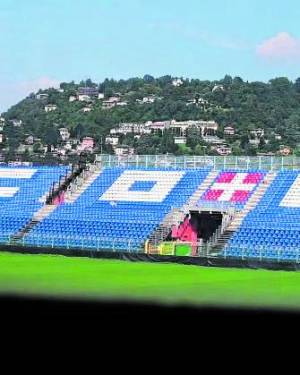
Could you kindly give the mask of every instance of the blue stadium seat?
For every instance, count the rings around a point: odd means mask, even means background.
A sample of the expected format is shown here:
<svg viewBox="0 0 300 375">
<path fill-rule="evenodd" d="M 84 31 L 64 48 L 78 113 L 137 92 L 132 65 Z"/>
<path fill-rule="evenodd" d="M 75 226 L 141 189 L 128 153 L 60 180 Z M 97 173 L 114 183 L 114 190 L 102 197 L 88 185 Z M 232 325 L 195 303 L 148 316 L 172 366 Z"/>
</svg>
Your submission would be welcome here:
<svg viewBox="0 0 300 375">
<path fill-rule="evenodd" d="M 275 179 L 268 189 L 255 209 L 248 214 L 243 221 L 239 229 L 233 236 L 221 255 L 231 256 L 255 258 L 258 253 L 260 257 L 268 259 L 296 260 L 299 258 L 300 244 L 300 196 L 297 192 L 289 194 L 289 198 L 285 198 L 294 183 L 296 183 L 299 177 L 299 173 L 295 171 L 279 172 Z"/>
<path fill-rule="evenodd" d="M 174 208 L 178 208 L 185 204 L 209 173 L 209 169 L 194 169 L 185 170 L 179 169 L 105 168 L 97 179 L 79 197 L 73 204 L 65 203 L 39 224 L 25 238 L 25 243 L 31 245 L 89 249 L 138 252 L 143 250 L 144 242 L 159 225 L 167 214 Z"/>
<path fill-rule="evenodd" d="M 39 200 L 49 192 L 53 184 L 59 181 L 60 177 L 65 176 L 69 168 L 67 167 L 46 167 L 42 166 L 36 167 L 15 167 L 1 166 L 0 171 L 0 205 L 1 209 L 0 224 L 0 243 L 4 244 L 8 242 L 11 236 L 15 234 L 31 220 L 33 215 L 43 206 L 43 202 Z"/>
</svg>

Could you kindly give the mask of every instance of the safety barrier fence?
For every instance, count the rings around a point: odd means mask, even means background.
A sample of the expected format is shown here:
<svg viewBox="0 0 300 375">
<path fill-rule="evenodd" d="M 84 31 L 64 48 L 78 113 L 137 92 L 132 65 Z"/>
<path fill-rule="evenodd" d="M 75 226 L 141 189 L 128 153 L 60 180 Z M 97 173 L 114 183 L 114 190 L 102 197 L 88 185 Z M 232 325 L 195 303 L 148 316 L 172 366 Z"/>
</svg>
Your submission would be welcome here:
<svg viewBox="0 0 300 375">
<path fill-rule="evenodd" d="M 251 245 L 251 247 L 246 245 L 230 245 L 225 247 L 218 257 L 229 258 L 236 258 L 244 260 L 251 258 L 262 261 L 266 259 L 270 259 L 278 261 L 294 261 L 300 264 L 300 248 L 298 247 L 269 246 L 265 245 Z"/>
<path fill-rule="evenodd" d="M 99 154 L 95 158 L 95 162 L 104 167 L 120 167 L 167 168 L 211 168 L 215 170 L 231 169 L 238 170 L 262 170 L 269 171 L 292 170 L 300 170 L 300 157 L 290 156 L 292 157 L 260 156 L 256 157 L 242 156 L 184 156 L 162 155 L 129 155 L 123 156 Z"/>
<path fill-rule="evenodd" d="M 212 242 L 203 243 L 202 241 L 195 243 L 175 241 L 162 242 L 158 247 L 151 251 L 145 251 L 144 244 L 139 244 L 133 239 L 97 237 L 67 236 L 43 235 L 34 235 L 30 234 L 30 241 L 26 236 L 21 240 L 16 242 L 12 235 L 0 235 L 0 243 L 3 245 L 18 246 L 26 248 L 39 248 L 75 250 L 86 250 L 98 252 L 104 251 L 128 253 L 129 254 L 156 254 L 164 256 L 196 257 L 231 259 L 239 259 L 243 260 L 252 259 L 263 262 L 267 260 L 279 262 L 286 261 L 300 263 L 300 248 L 292 247 L 282 247 L 254 246 L 250 247 L 242 245 L 236 246 L 226 247 L 218 254 L 212 254 Z"/>
</svg>

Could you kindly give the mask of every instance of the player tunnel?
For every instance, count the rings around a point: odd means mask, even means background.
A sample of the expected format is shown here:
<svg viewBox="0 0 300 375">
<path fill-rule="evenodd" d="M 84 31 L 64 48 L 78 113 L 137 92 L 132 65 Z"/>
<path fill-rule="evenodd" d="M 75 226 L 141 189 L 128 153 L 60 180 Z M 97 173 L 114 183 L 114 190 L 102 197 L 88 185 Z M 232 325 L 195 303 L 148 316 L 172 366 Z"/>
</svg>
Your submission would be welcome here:
<svg viewBox="0 0 300 375">
<path fill-rule="evenodd" d="M 203 239 L 204 242 L 208 241 L 220 226 L 222 224 L 223 216 L 222 212 L 204 212 L 190 211 L 190 223 L 191 225 L 197 233 L 197 239 Z"/>
<path fill-rule="evenodd" d="M 207 242 L 213 235 L 221 225 L 223 220 L 223 212 L 197 211 L 190 211 L 186 216 L 182 223 L 177 228 L 173 228 L 172 232 L 170 233 L 169 240 L 178 240 L 190 242 L 194 242 L 200 240 Z"/>
</svg>

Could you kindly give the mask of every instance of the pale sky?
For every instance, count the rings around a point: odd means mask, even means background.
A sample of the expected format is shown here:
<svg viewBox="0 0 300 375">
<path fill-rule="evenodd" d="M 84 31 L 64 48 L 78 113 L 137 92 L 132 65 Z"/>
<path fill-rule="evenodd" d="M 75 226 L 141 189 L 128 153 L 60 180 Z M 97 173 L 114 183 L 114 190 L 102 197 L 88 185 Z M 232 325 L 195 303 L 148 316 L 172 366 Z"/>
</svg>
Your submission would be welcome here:
<svg viewBox="0 0 300 375">
<path fill-rule="evenodd" d="M 293 80 L 300 76 L 300 6 L 297 0 L 219 0 L 70 0 L 0 0 L 0 44 L 2 56 L 0 64 L 0 111 L 5 110 L 30 93 L 51 86 L 56 86 L 59 82 L 91 78 L 96 81 L 101 81 L 105 78 L 126 78 L 148 74 L 159 76 L 167 74 L 186 77 L 213 80 L 223 78 L 225 74 L 240 76 L 244 79 L 253 81 L 260 80 L 266 81 L 277 76 L 285 76 Z"/>
</svg>

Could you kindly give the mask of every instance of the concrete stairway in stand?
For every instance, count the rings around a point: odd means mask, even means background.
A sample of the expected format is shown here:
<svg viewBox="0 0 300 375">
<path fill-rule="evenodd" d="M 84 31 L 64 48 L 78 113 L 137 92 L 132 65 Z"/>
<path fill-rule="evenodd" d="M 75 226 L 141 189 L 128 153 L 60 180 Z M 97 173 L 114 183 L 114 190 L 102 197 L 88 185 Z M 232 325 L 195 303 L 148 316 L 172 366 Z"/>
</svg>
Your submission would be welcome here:
<svg viewBox="0 0 300 375">
<path fill-rule="evenodd" d="M 205 192 L 211 185 L 218 175 L 220 173 L 217 171 L 211 171 L 206 178 L 199 187 L 196 191 L 192 196 L 187 204 L 187 206 L 188 206 L 192 207 L 197 205 L 197 203 L 201 197 Z"/>
<path fill-rule="evenodd" d="M 75 188 L 72 192 L 68 192 L 65 197 L 65 203 L 69 204 L 74 203 L 85 190 L 95 181 L 102 172 L 102 170 L 101 169 L 97 169 L 92 172 L 91 172 L 87 178 L 82 180 L 82 184 L 81 182 L 78 186 L 75 186 Z"/>
<path fill-rule="evenodd" d="M 236 213 L 232 221 L 224 232 L 219 238 L 216 244 L 211 247 L 210 255 L 215 256 L 219 254 L 224 248 L 233 235 L 240 227 L 244 219 L 248 214 L 251 211 L 255 208 L 271 184 L 274 180 L 277 174 L 273 172 L 269 172 L 265 177 L 263 182 L 259 185 L 242 210 Z"/>
<path fill-rule="evenodd" d="M 149 253 L 157 253 L 157 246 L 163 241 L 167 238 L 171 231 L 173 225 L 179 226 L 183 221 L 185 217 L 189 212 L 190 207 L 195 206 L 200 198 L 203 194 L 209 187 L 217 176 L 219 172 L 211 171 L 206 178 L 191 197 L 187 203 L 180 208 L 176 208 L 166 215 L 164 219 L 161 223 L 150 236 L 147 241 L 149 250 L 150 249 Z"/>
<path fill-rule="evenodd" d="M 53 212 L 57 207 L 56 205 L 49 205 L 51 204 L 43 206 L 39 211 L 37 211 L 29 222 L 17 233 L 11 237 L 10 243 L 13 244 L 18 244 L 22 241 L 26 234 L 30 232 L 37 224 L 43 220 Z"/>
<path fill-rule="evenodd" d="M 161 223 L 149 237 L 148 242 L 150 248 L 151 246 L 151 252 L 152 254 L 157 253 L 157 246 L 163 241 L 167 238 L 171 231 L 173 225 L 179 226 L 179 225 L 184 219 L 186 214 L 185 211 L 177 208 L 176 208 L 166 215 L 164 219 Z"/>
</svg>

